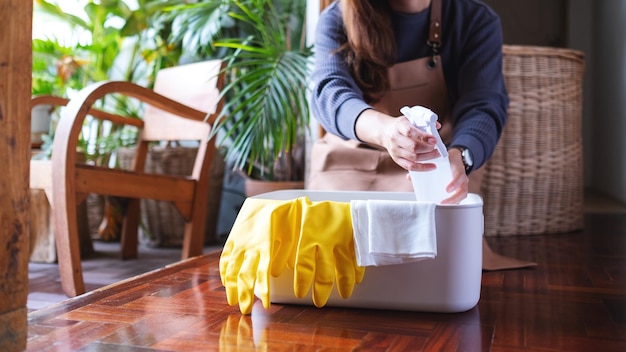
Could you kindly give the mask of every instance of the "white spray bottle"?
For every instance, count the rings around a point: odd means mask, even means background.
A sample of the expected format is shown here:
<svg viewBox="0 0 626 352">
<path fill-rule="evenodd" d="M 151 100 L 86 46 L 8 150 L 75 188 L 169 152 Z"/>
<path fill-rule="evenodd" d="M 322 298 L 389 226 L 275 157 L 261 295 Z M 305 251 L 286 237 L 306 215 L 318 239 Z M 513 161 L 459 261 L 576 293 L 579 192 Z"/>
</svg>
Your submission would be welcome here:
<svg viewBox="0 0 626 352">
<path fill-rule="evenodd" d="M 436 123 L 438 116 L 431 110 L 422 106 L 414 106 L 410 108 L 407 105 L 400 110 L 402 114 L 408 118 L 410 122 L 424 132 L 434 136 L 437 140 L 437 148 L 441 156 L 424 162 L 436 164 L 436 169 L 431 171 L 410 171 L 410 175 L 417 201 L 421 201 L 439 203 L 450 196 L 446 189 L 452 179 L 452 175 L 447 150 L 440 136 L 436 127 Z"/>
</svg>

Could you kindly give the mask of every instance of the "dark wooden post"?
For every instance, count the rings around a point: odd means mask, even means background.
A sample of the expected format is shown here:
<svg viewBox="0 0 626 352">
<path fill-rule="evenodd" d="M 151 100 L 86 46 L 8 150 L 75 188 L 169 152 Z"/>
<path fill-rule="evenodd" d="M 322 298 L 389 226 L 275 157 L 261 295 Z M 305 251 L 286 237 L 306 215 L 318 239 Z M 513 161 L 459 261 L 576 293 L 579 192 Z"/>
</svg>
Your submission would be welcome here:
<svg viewBox="0 0 626 352">
<path fill-rule="evenodd" d="M 3 165 L 0 174 L 0 351 L 21 351 L 26 348 L 27 328 L 28 258 L 29 170 L 30 148 L 30 119 L 32 18 L 33 2 L 22 0 L 0 0 L 0 159 Z"/>
</svg>

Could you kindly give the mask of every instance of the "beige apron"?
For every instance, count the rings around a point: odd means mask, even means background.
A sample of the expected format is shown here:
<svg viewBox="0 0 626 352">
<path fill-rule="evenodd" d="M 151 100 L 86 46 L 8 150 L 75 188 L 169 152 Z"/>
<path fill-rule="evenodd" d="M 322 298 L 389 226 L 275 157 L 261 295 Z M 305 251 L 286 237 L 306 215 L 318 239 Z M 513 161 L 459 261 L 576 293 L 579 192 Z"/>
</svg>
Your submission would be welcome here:
<svg viewBox="0 0 626 352">
<path fill-rule="evenodd" d="M 381 150 L 353 140 L 344 140 L 333 134 L 327 133 L 313 144 L 311 155 L 311 165 L 307 188 L 315 190 L 390 191 L 402 192 L 402 191 L 413 192 L 412 183 L 407 179 L 407 171 L 395 163 L 386 150 Z M 439 132 L 445 144 L 449 143 L 451 138 L 450 105 L 441 62 L 435 47 L 432 56 L 397 64 L 388 69 L 390 89 L 379 102 L 371 105 L 377 110 L 392 116 L 400 116 L 400 107 L 420 105 L 427 107 L 437 113 L 442 127 Z M 534 264 L 500 256 L 492 252 L 483 240 L 483 268 L 487 270 L 507 269 L 530 266 Z M 438 30 L 441 26 L 434 23 L 440 23 L 440 2 L 433 0 L 431 12 L 431 30 L 428 41 L 439 43 L 441 36 Z M 482 180 L 483 168 L 473 171 L 470 175 L 469 192 L 479 194 Z"/>
<path fill-rule="evenodd" d="M 311 163 L 311 171 L 307 188 L 314 189 L 335 189 L 361 191 L 365 190 L 376 191 L 413 191 L 412 183 L 407 179 L 407 171 L 395 163 L 386 150 L 381 150 L 353 140 L 344 140 L 328 132 L 313 145 Z M 420 105 L 427 107 L 437 113 L 442 124 L 440 134 L 445 143 L 449 142 L 451 135 L 451 126 L 449 118 L 450 107 L 440 59 L 436 56 L 437 63 L 433 69 L 428 66 L 434 58 L 428 57 L 398 64 L 389 69 L 390 90 L 379 102 L 372 104 L 375 109 L 391 116 L 400 116 L 400 107 Z M 480 183 L 477 183 L 476 191 L 479 191 Z"/>
</svg>

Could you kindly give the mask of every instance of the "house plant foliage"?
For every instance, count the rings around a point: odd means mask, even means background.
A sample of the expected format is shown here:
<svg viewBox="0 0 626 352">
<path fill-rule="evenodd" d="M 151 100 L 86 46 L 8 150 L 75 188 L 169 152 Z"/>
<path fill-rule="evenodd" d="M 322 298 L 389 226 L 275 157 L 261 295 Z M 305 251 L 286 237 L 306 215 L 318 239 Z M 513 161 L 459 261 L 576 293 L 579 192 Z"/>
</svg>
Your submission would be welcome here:
<svg viewBox="0 0 626 352">
<path fill-rule="evenodd" d="M 112 79 L 129 81 L 150 87 L 156 71 L 163 67 L 174 66 L 180 55 L 180 50 L 168 45 L 164 39 L 168 34 L 154 19 L 161 9 L 183 0 L 136 0 L 137 8 L 133 10 L 125 0 L 86 0 L 82 9 L 71 11 L 59 5 L 56 1 L 34 0 L 35 17 L 47 15 L 68 26 L 70 35 L 66 38 L 57 38 L 52 35 L 42 39 L 33 39 L 33 94 L 53 94 L 68 98 L 90 83 Z M 118 126 L 98 120 L 86 119 L 83 137 L 83 148 L 88 160 L 97 164 L 108 165 L 114 151 L 123 145 L 132 145 L 134 141 L 133 131 L 123 130 Z M 129 116 L 140 116 L 142 107 L 130 100 L 113 97 L 107 101 L 102 102 L 100 108 Z M 53 134 L 53 128 L 43 149 L 48 151 Z"/>
<path fill-rule="evenodd" d="M 235 169 L 255 179 L 278 181 L 304 181 L 304 143 L 309 123 L 309 113 L 307 90 L 313 48 L 306 45 L 305 30 L 306 0 L 237 0 L 213 1 L 209 0 L 172 8 L 170 15 L 175 15 L 170 40 L 176 43 L 182 43 L 191 55 L 223 58 L 227 62 L 226 73 L 227 83 L 221 94 L 226 97 L 224 111 L 217 121 L 215 135 L 226 148 L 226 162 Z"/>
<path fill-rule="evenodd" d="M 180 55 L 180 49 L 169 45 L 166 41 L 168 27 L 163 23 L 156 21 L 156 15 L 164 7 L 179 3 L 183 0 L 139 0 L 131 2 L 137 7 L 132 9 L 127 1 L 119 0 L 83 1 L 71 8 L 61 7 L 57 1 L 34 0 L 35 17 L 42 16 L 51 17 L 68 28 L 70 34 L 58 39 L 53 32 L 45 38 L 33 39 L 33 94 L 51 94 L 70 99 L 76 92 L 91 83 L 106 80 L 124 80 L 151 87 L 156 72 L 161 68 L 175 65 Z M 90 164 L 117 166 L 116 153 L 120 148 L 135 145 L 137 129 L 118 126 L 106 121 L 87 118 L 77 146 Z M 99 197 L 89 197 L 90 211 L 90 233 L 97 233 L 101 239 L 115 239 L 119 229 L 120 207 L 114 205 L 113 199 L 106 199 L 103 208 Z M 101 102 L 99 108 L 126 116 L 141 117 L 143 107 L 131 99 L 112 96 Z M 49 133 L 43 136 L 42 157 L 50 157 L 55 125 L 54 119 Z M 104 211 L 104 226 L 99 226 Z"/>
<path fill-rule="evenodd" d="M 230 143 L 227 156 L 234 166 L 254 178 L 277 181 L 295 181 L 304 179 L 303 156 L 303 140 L 309 124 L 307 89 L 312 49 L 305 46 L 304 27 L 306 1 L 276 1 L 259 0 L 246 2 L 235 1 L 242 13 L 230 13 L 234 20 L 243 22 L 253 28 L 249 36 L 237 38 L 226 38 L 215 43 L 216 47 L 226 47 L 234 50 L 227 58 L 230 81 L 222 93 L 227 97 L 225 108 L 226 114 L 218 118 L 218 129 L 225 132 L 224 136 Z"/>
</svg>

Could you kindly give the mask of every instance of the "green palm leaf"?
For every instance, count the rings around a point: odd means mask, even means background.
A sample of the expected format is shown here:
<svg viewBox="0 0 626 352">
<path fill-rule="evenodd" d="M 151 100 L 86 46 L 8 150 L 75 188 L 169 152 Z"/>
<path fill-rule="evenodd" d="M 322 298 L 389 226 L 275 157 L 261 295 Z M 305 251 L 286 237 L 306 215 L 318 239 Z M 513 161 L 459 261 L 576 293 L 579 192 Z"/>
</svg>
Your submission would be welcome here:
<svg viewBox="0 0 626 352">
<path fill-rule="evenodd" d="M 239 11 L 231 11 L 230 16 L 236 21 L 251 26 L 254 30 L 250 35 L 243 37 L 225 38 L 214 43 L 215 46 L 231 50 L 231 54 L 226 57 L 228 82 L 221 93 L 226 102 L 222 114 L 218 117 L 214 134 L 222 133 L 222 143 L 228 144 L 226 159 L 237 169 L 243 170 L 249 174 L 266 179 L 274 179 L 273 166 L 278 159 L 290 156 L 296 144 L 307 130 L 309 122 L 309 111 L 307 93 L 310 68 L 311 49 L 302 44 L 294 45 L 289 40 L 293 30 L 292 23 L 299 23 L 296 33 L 301 33 L 304 22 L 304 9 L 306 2 L 302 0 L 293 2 L 264 0 L 252 0 L 242 1 L 232 0 Z M 302 175 L 287 175 L 288 179 L 302 179 Z M 295 16 L 299 19 L 295 22 L 288 19 Z M 285 10 L 293 11 L 285 14 Z"/>
</svg>

